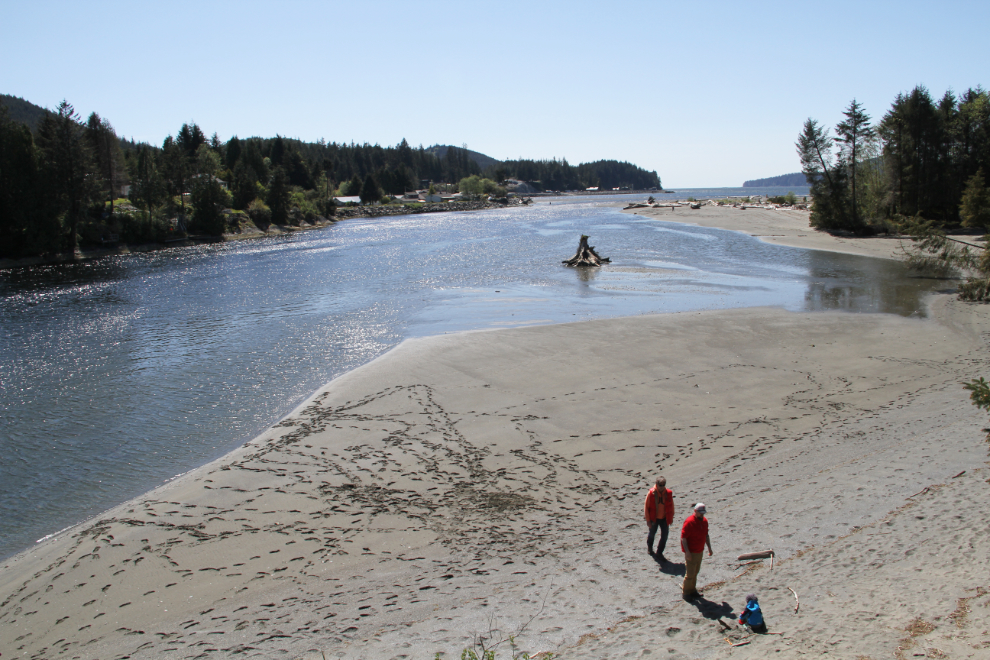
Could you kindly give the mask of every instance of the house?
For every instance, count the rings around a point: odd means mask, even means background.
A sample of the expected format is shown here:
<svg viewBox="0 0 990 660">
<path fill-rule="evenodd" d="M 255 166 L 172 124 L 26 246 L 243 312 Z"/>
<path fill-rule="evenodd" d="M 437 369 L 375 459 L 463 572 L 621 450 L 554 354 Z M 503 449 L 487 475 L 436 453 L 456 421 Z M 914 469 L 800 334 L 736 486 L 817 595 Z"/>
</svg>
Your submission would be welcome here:
<svg viewBox="0 0 990 660">
<path fill-rule="evenodd" d="M 191 177 L 191 183 L 194 183 L 203 177 L 208 177 L 215 181 L 219 183 L 224 190 L 228 190 L 228 184 L 226 181 L 222 180 L 215 176 L 211 175 L 202 174 L 198 174 Z"/>
</svg>

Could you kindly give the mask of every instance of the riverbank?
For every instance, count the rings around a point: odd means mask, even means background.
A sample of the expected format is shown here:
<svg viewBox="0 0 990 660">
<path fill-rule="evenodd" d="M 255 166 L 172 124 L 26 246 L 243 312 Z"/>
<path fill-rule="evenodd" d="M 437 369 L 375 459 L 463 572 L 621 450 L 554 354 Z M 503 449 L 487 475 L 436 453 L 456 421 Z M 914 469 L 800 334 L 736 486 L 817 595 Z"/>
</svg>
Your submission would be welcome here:
<svg viewBox="0 0 990 660">
<path fill-rule="evenodd" d="M 303 221 L 300 226 L 282 225 L 272 225 L 266 230 L 259 229 L 252 223 L 242 225 L 237 233 L 227 233 L 220 237 L 204 236 L 191 236 L 186 239 L 171 241 L 166 243 L 122 244 L 111 246 L 77 248 L 73 256 L 63 254 L 41 257 L 29 257 L 18 259 L 0 259 L 0 270 L 4 269 L 79 262 L 111 256 L 179 248 L 226 241 L 243 240 L 268 237 L 308 230 L 321 229 L 343 220 L 370 217 L 396 216 L 425 213 L 474 211 L 512 206 L 522 206 L 521 202 L 506 205 L 492 202 L 448 202 L 415 206 L 391 205 L 340 207 L 333 218 L 318 217 L 311 222 Z"/>
<path fill-rule="evenodd" d="M 904 248 L 908 247 L 913 243 L 909 238 L 897 236 L 882 236 L 864 237 L 840 236 L 814 230 L 809 225 L 809 212 L 785 209 L 739 208 L 702 204 L 698 210 L 687 207 L 636 208 L 624 212 L 650 218 L 742 232 L 753 236 L 766 243 L 889 259 L 900 259 Z"/>
<path fill-rule="evenodd" d="M 386 355 L 330 383 L 269 431 L 230 454 L 10 559 L 0 567 L 0 644 L 2 652 L 27 657 L 195 657 L 204 654 L 326 658 L 453 657 L 478 638 L 514 635 L 524 650 L 560 652 L 560 657 L 639 657 L 649 650 L 675 658 L 814 654 L 889 657 L 900 647 L 963 649 L 987 642 L 987 565 L 990 517 L 985 416 L 970 404 L 959 382 L 987 373 L 987 309 L 938 296 L 927 320 L 864 314 L 795 314 L 768 308 L 627 318 L 408 340 Z M 659 471 L 674 489 L 680 521 L 694 500 L 708 503 L 715 554 L 701 569 L 706 599 L 692 605 L 679 600 L 680 563 L 675 533 L 662 566 L 645 554 L 641 497 Z M 748 590 L 758 590 L 772 630 L 784 633 L 730 649 L 716 617 L 730 624 Z M 776 566 L 740 566 L 736 554 L 773 547 Z M 789 587 L 802 598 L 797 615 Z"/>
</svg>

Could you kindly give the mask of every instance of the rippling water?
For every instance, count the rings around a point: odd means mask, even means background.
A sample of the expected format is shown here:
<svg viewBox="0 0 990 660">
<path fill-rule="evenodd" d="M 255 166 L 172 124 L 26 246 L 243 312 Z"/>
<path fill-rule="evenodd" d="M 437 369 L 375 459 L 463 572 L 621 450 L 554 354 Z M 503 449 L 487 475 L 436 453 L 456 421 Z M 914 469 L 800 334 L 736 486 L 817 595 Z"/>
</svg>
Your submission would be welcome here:
<svg viewBox="0 0 990 660">
<path fill-rule="evenodd" d="M 644 313 L 766 305 L 798 310 L 839 309 L 919 315 L 928 281 L 908 278 L 899 263 L 766 245 L 742 234 L 662 222 L 620 213 L 607 201 L 572 198 L 530 208 L 347 221 L 325 229 L 286 236 L 110 258 L 74 265 L 0 272 L 0 558 L 22 550 L 39 538 L 80 521 L 233 449 L 282 416 L 323 383 L 385 352 L 405 338 L 468 329 L 561 322 Z M 613 264 L 595 271 L 567 269 L 559 261 L 572 255 L 582 232 Z"/>
</svg>

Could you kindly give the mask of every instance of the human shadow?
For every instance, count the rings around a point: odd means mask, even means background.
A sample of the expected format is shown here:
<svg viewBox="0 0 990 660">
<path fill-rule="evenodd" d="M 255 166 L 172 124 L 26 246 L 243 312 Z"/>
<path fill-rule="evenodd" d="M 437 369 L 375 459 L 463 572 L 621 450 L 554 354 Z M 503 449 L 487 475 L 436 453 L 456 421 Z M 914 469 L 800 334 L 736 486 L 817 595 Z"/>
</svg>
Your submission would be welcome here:
<svg viewBox="0 0 990 660">
<path fill-rule="evenodd" d="M 686 571 L 685 564 L 683 563 L 676 563 L 668 561 L 663 561 L 656 557 L 656 561 L 662 573 L 674 576 L 684 576 Z"/>
<path fill-rule="evenodd" d="M 702 596 L 700 596 L 687 601 L 696 607 L 701 615 L 708 619 L 715 620 L 725 617 L 731 619 L 735 618 L 732 607 L 727 602 L 716 603 L 707 599 Z"/>
</svg>

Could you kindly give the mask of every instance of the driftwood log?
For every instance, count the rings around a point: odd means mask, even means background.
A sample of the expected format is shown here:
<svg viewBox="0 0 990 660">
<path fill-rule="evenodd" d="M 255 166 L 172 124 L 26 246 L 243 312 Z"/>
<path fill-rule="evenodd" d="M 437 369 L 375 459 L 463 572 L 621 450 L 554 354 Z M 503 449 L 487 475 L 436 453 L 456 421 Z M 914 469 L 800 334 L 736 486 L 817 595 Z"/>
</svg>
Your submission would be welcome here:
<svg viewBox="0 0 990 660">
<path fill-rule="evenodd" d="M 740 561 L 769 558 L 774 556 L 774 552 L 771 548 L 771 550 L 743 554 L 739 555 L 737 560 Z"/>
<path fill-rule="evenodd" d="M 573 257 L 561 263 L 571 267 L 586 266 L 598 267 L 603 263 L 610 263 L 610 259 L 600 257 L 596 252 L 594 246 L 589 246 L 588 242 L 589 236 L 582 234 L 577 251 Z"/>
</svg>

